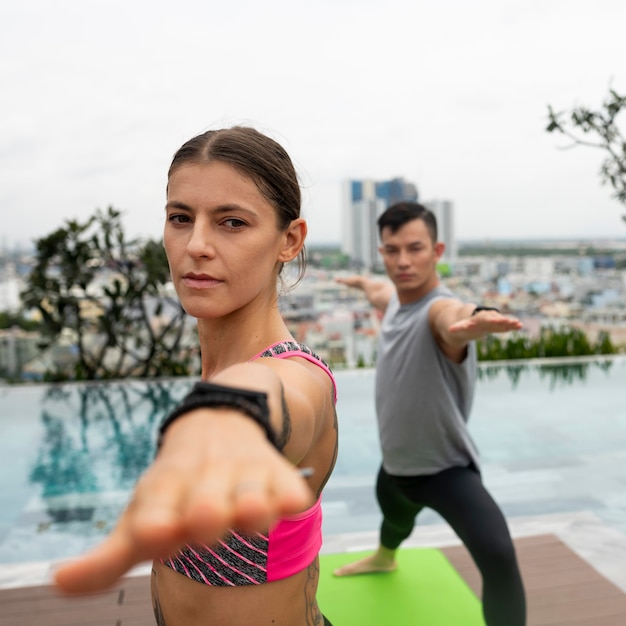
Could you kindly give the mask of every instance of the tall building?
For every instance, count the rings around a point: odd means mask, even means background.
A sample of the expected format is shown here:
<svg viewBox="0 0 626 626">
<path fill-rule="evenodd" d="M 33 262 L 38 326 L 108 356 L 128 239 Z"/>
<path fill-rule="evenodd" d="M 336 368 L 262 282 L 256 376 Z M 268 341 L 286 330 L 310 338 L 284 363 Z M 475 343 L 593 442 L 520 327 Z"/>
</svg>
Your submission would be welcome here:
<svg viewBox="0 0 626 626">
<path fill-rule="evenodd" d="M 402 178 L 395 178 L 388 181 L 377 182 L 370 179 L 345 181 L 343 188 L 342 252 L 350 257 L 356 266 L 369 270 L 379 268 L 383 265 L 378 252 L 379 242 L 377 227 L 377 220 L 387 207 L 399 201 L 418 201 L 418 192 L 416 186 Z"/>
<path fill-rule="evenodd" d="M 445 250 L 443 258 L 449 262 L 456 260 L 457 256 L 457 243 L 455 233 L 454 206 L 452 201 L 446 200 L 431 200 L 433 201 L 423 202 L 424 206 L 431 210 L 434 214 L 437 220 L 438 232 L 438 240 L 445 243 Z"/>
</svg>

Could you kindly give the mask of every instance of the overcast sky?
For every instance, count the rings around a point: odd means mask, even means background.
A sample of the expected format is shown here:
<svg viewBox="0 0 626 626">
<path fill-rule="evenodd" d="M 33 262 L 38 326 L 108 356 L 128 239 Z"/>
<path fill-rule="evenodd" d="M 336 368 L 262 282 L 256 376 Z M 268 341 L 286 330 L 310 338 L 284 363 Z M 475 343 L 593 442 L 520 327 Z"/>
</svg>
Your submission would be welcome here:
<svg viewBox="0 0 626 626">
<path fill-rule="evenodd" d="M 203 130 L 241 123 L 255 126 L 279 140 L 292 155 L 302 181 L 311 242 L 340 241 L 341 182 L 347 179 L 404 177 L 417 185 L 421 200 L 448 199 L 455 203 L 458 239 L 576 237 L 626 237 L 626 226 L 619 217 L 625 211 L 598 178 L 603 153 L 589 148 L 561 149 L 567 142 L 545 132 L 548 103 L 561 110 L 580 104 L 599 107 L 610 87 L 626 94 L 626 3 L 622 0 L 512 0 L 229 0 L 225 2 L 178 0 L 15 0 L 0 7 L 0 205 L 3 214 L 1 244 L 26 243 L 53 231 L 67 218 L 83 218 L 110 204 L 123 211 L 128 234 L 157 238 L 161 236 L 166 172 L 173 153 L 187 139 Z"/>
</svg>

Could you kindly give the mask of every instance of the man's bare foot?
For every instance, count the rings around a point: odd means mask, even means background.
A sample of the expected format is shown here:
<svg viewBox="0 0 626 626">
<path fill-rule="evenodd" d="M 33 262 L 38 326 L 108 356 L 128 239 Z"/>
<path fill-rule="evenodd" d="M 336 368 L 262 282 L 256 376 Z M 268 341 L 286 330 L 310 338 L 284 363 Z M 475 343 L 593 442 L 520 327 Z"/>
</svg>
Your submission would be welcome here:
<svg viewBox="0 0 626 626">
<path fill-rule="evenodd" d="M 334 576 L 347 576 L 370 573 L 376 573 L 391 572 L 396 569 L 397 564 L 393 556 L 384 555 L 379 552 L 360 560 L 341 567 L 334 571 Z"/>
</svg>

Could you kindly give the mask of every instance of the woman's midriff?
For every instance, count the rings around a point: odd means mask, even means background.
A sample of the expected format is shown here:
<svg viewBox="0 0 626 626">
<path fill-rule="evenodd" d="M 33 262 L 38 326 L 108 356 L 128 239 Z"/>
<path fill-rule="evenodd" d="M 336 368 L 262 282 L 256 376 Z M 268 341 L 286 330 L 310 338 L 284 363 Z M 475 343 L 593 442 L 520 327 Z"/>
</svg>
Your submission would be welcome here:
<svg viewBox="0 0 626 626">
<path fill-rule="evenodd" d="M 264 584 L 235 587 L 218 587 L 202 584 L 185 576 L 158 562 L 153 563 L 152 580 L 152 601 L 158 626 L 239 626 L 243 625 L 266 626 L 313 626 L 321 623 L 322 619 L 316 600 L 316 593 L 319 575 L 319 562 L 317 558 L 308 568 L 288 578 Z"/>
</svg>

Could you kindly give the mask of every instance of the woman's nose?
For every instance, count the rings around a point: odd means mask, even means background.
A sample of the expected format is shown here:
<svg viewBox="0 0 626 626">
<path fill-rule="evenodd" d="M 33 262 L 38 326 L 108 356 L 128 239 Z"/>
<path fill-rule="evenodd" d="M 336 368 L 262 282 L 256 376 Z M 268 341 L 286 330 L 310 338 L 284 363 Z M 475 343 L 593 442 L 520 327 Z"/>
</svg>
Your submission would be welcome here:
<svg viewBox="0 0 626 626">
<path fill-rule="evenodd" d="M 208 228 L 195 226 L 192 232 L 187 245 L 187 250 L 191 256 L 199 258 L 204 257 L 213 258 L 215 255 L 215 247 L 210 232 Z"/>
</svg>

